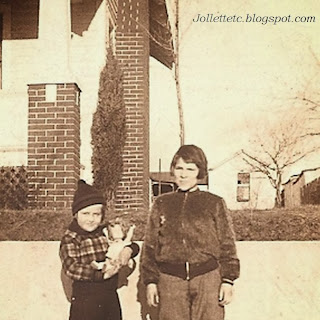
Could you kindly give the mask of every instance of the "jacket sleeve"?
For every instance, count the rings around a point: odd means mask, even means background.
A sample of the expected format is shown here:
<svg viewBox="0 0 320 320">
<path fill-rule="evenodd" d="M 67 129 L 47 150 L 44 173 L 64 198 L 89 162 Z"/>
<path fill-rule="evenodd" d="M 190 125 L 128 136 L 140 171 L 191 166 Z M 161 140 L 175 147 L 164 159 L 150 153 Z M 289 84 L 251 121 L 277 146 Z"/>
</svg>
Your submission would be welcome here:
<svg viewBox="0 0 320 320">
<path fill-rule="evenodd" d="M 140 251 L 139 245 L 137 243 L 133 242 L 129 245 L 125 247 L 129 247 L 132 251 L 131 258 L 133 258 L 137 256 Z"/>
<path fill-rule="evenodd" d="M 219 261 L 221 269 L 221 275 L 222 279 L 234 280 L 238 278 L 240 273 L 240 263 L 237 254 L 235 242 L 235 235 L 233 229 L 232 222 L 227 208 L 224 200 L 221 198 L 216 204 L 216 220 L 217 232 L 220 245 L 220 254 Z"/>
<path fill-rule="evenodd" d="M 60 247 L 59 255 L 62 263 L 62 267 L 66 275 L 73 280 L 84 281 L 103 281 L 103 274 L 100 270 L 96 270 L 87 264 L 80 263 L 79 251 L 78 246 L 75 241 L 72 237 L 64 237 L 61 242 Z"/>
<path fill-rule="evenodd" d="M 159 230 L 159 207 L 157 199 L 152 208 L 151 212 L 149 216 L 147 225 L 146 229 L 144 242 L 142 250 L 141 269 L 141 275 L 143 283 L 146 285 L 150 283 L 154 283 L 157 284 L 159 279 L 159 270 L 156 261 L 155 257 L 155 253 L 157 242 L 157 238 Z"/>
</svg>

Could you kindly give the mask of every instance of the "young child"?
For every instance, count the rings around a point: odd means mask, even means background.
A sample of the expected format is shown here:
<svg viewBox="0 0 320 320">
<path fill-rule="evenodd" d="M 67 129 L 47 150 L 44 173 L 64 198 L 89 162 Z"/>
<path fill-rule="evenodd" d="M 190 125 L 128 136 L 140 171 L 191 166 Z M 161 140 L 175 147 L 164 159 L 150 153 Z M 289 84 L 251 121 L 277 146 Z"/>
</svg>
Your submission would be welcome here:
<svg viewBox="0 0 320 320">
<path fill-rule="evenodd" d="M 118 278 L 117 274 L 108 279 L 104 279 L 103 270 L 97 270 L 90 265 L 94 261 L 104 261 L 106 257 L 106 253 L 109 247 L 102 230 L 106 226 L 101 224 L 104 217 L 104 209 L 105 201 L 103 195 L 93 187 L 81 179 L 78 183 L 78 188 L 75 193 L 72 206 L 72 211 L 74 218 L 64 235 L 61 241 L 59 254 L 62 262 L 63 269 L 67 276 L 73 280 L 72 291 L 72 295 L 69 320 L 122 320 L 121 309 L 119 299 L 117 292 Z M 128 264 L 129 259 L 137 255 L 139 251 L 139 247 L 135 242 L 121 250 L 119 259 L 120 263 L 119 268 Z"/>
</svg>

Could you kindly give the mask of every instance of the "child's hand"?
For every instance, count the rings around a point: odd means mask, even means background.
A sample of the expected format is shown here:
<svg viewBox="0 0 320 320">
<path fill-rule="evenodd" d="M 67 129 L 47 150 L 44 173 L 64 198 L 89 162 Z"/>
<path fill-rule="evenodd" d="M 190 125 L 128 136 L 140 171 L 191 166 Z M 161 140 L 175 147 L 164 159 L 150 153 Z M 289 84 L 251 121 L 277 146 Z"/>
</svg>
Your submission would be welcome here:
<svg viewBox="0 0 320 320">
<path fill-rule="evenodd" d="M 219 299 L 219 304 L 222 306 L 224 306 L 230 303 L 232 299 L 233 293 L 233 286 L 227 283 L 222 283 L 220 288 Z"/>
<path fill-rule="evenodd" d="M 153 283 L 149 283 L 146 288 L 147 302 L 150 307 L 157 307 L 159 303 L 159 297 L 157 285 Z"/>
<path fill-rule="evenodd" d="M 119 255 L 120 264 L 123 266 L 129 265 L 128 264 L 130 259 L 133 251 L 132 250 L 132 249 L 128 247 L 124 247 L 121 251 Z"/>
<path fill-rule="evenodd" d="M 121 267 L 120 260 L 116 259 L 107 259 L 104 267 L 102 270 L 104 280 L 105 279 L 107 279 L 118 273 Z"/>
<path fill-rule="evenodd" d="M 92 261 L 90 264 L 91 267 L 97 270 L 102 270 L 104 266 L 104 262 L 102 262 Z"/>
</svg>

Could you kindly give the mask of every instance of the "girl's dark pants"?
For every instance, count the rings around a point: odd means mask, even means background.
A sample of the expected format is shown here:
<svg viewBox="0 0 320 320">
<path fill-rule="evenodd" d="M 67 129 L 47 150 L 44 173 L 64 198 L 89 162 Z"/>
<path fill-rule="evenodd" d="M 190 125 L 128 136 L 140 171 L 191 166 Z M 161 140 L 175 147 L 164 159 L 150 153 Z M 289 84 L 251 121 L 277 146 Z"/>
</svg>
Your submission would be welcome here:
<svg viewBox="0 0 320 320">
<path fill-rule="evenodd" d="M 71 303 L 69 320 L 122 320 L 121 308 L 119 298 L 116 289 L 117 287 L 114 282 L 115 279 L 110 278 L 101 285 L 96 283 L 74 283 Z"/>
</svg>

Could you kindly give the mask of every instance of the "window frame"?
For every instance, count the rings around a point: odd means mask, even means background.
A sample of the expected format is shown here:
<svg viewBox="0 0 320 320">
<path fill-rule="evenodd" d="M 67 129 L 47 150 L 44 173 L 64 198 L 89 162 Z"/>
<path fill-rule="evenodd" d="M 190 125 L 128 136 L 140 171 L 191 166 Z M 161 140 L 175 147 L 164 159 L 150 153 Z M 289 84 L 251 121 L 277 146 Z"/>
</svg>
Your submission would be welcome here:
<svg viewBox="0 0 320 320">
<path fill-rule="evenodd" d="M 237 202 L 249 202 L 250 200 L 250 183 L 251 177 L 250 172 L 238 172 L 237 177 L 237 183 L 236 198 Z"/>
</svg>

